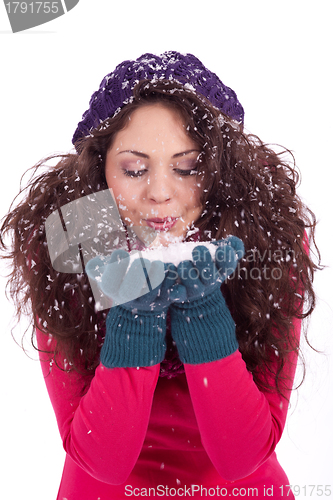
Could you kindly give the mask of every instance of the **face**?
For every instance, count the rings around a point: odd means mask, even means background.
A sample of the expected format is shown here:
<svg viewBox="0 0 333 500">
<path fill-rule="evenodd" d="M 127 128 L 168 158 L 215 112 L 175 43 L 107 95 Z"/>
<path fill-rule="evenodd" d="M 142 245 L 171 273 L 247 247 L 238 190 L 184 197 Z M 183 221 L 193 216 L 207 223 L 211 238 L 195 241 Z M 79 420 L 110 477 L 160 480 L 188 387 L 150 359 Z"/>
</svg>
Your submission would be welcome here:
<svg viewBox="0 0 333 500">
<path fill-rule="evenodd" d="M 200 201 L 201 190 L 199 178 L 196 174 L 197 162 L 200 151 L 199 147 L 186 133 L 186 128 L 178 112 L 158 104 L 141 107 L 133 112 L 126 127 L 117 133 L 112 146 L 107 153 L 105 174 L 108 186 L 113 191 L 121 217 L 126 225 L 142 228 L 151 228 L 156 231 L 157 237 L 155 243 L 166 245 L 172 241 L 184 240 L 188 229 L 203 211 Z M 135 230 L 139 236 L 140 231 Z"/>
</svg>

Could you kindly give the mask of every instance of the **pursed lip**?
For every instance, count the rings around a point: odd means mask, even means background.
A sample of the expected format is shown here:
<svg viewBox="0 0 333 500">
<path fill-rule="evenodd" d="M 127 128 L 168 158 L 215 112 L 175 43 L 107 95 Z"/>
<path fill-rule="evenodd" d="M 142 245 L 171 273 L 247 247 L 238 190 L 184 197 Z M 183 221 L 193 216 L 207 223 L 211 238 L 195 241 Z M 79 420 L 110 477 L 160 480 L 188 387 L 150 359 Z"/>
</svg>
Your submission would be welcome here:
<svg viewBox="0 0 333 500">
<path fill-rule="evenodd" d="M 172 228 L 176 223 L 179 218 L 180 217 L 166 217 L 164 218 L 153 218 L 145 219 L 145 221 L 149 227 L 154 228 L 152 229 L 166 231 Z"/>
</svg>

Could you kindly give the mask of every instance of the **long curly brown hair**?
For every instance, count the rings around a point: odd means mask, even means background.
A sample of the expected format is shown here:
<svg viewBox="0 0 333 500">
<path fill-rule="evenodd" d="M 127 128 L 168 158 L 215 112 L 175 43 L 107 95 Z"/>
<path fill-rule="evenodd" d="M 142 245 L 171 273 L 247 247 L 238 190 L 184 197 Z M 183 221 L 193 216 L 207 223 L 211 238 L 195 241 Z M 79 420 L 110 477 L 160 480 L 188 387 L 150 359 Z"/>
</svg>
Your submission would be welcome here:
<svg viewBox="0 0 333 500">
<path fill-rule="evenodd" d="M 186 124 L 188 134 L 201 148 L 197 174 L 202 185 L 202 198 L 203 212 L 195 224 L 203 240 L 220 239 L 232 234 L 239 237 L 245 244 L 245 254 L 234 274 L 221 286 L 235 321 L 240 351 L 257 384 L 262 387 L 271 388 L 259 375 L 264 368 L 272 371 L 278 392 L 282 386 L 281 371 L 291 350 L 299 352 L 299 344 L 294 332 L 293 323 L 296 318 L 304 318 L 310 315 L 315 305 L 315 296 L 312 284 L 314 271 L 319 268 L 320 255 L 314 241 L 315 216 L 303 203 L 296 193 L 299 177 L 292 154 L 284 149 L 278 153 L 255 136 L 246 134 L 241 126 L 222 114 L 203 97 L 168 81 L 151 82 L 147 80 L 139 82 L 134 90 L 133 100 L 114 117 L 107 120 L 76 144 L 76 152 L 46 158 L 33 167 L 33 174 L 28 183 L 20 192 L 21 202 L 15 202 L 4 219 L 1 230 L 1 243 L 5 257 L 11 261 L 12 269 L 8 283 L 9 294 L 16 304 L 17 318 L 23 313 L 29 313 L 34 326 L 56 339 L 56 353 L 61 353 L 64 369 L 93 373 L 99 362 L 99 353 L 105 333 L 105 319 L 108 311 L 96 312 L 89 282 L 86 273 L 70 274 L 57 272 L 51 265 L 45 234 L 45 221 L 51 213 L 71 201 L 107 188 L 104 170 L 106 155 L 117 132 L 125 127 L 132 112 L 142 105 L 161 103 L 178 111 Z M 306 228 L 309 240 L 317 250 L 318 260 L 316 264 L 307 245 Z M 56 166 L 47 166 L 51 159 L 57 159 Z M 10 235 L 12 245 L 6 245 L 5 240 Z"/>
</svg>

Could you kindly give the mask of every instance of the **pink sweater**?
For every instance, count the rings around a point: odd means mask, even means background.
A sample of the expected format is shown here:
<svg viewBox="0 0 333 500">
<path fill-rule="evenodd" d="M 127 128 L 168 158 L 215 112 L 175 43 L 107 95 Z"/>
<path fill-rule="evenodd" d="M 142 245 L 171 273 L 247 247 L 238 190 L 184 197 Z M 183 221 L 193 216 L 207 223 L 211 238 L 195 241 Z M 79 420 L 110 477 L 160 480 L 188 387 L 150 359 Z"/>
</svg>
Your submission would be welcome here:
<svg viewBox="0 0 333 500">
<path fill-rule="evenodd" d="M 62 372 L 52 361 L 48 354 L 40 353 L 41 364 L 47 388 L 55 413 L 66 456 L 58 500 L 113 500 L 144 497 L 201 498 L 219 498 L 223 496 L 249 498 L 282 497 L 281 486 L 290 484 L 287 477 L 277 460 L 274 450 L 282 434 L 287 414 L 290 391 L 285 393 L 286 400 L 275 393 L 259 391 L 238 350 L 224 359 L 200 365 L 185 365 L 185 373 L 169 379 L 159 376 L 160 365 L 140 368 L 106 368 L 100 363 L 84 391 L 85 383 L 79 375 Z M 37 330 L 39 349 L 50 349 L 53 341 Z M 294 377 L 297 359 L 293 353 L 283 374 Z M 300 334 L 300 321 L 296 321 L 296 330 Z M 274 386 L 269 373 L 264 376 Z M 294 498 L 290 492 L 288 499 Z"/>
</svg>

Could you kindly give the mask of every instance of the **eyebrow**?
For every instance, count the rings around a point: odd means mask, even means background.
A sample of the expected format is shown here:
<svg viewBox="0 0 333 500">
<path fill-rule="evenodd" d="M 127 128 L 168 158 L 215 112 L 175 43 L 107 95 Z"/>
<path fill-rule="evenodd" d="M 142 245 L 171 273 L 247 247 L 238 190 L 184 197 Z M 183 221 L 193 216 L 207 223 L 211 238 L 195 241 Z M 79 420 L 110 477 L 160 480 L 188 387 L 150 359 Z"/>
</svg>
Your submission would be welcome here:
<svg viewBox="0 0 333 500">
<path fill-rule="evenodd" d="M 149 155 L 146 154 L 138 151 L 130 150 L 125 150 L 120 152 L 117 154 L 130 153 L 136 156 L 148 159 L 150 158 Z M 183 152 L 177 153 L 172 156 L 172 158 L 176 158 L 179 157 L 184 156 L 193 152 L 201 153 L 200 152 L 200 150 L 194 149 L 190 149 L 192 150 L 187 150 Z"/>
</svg>

